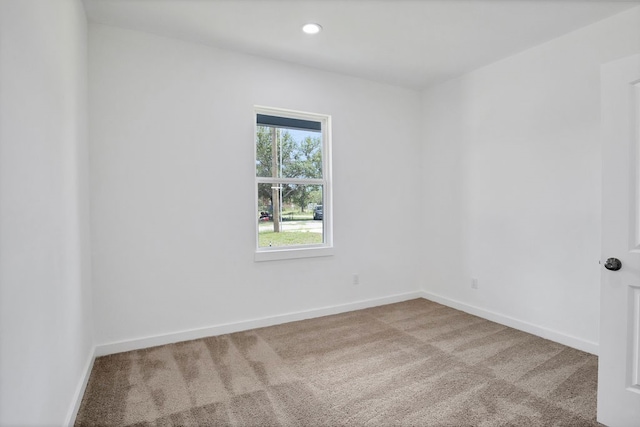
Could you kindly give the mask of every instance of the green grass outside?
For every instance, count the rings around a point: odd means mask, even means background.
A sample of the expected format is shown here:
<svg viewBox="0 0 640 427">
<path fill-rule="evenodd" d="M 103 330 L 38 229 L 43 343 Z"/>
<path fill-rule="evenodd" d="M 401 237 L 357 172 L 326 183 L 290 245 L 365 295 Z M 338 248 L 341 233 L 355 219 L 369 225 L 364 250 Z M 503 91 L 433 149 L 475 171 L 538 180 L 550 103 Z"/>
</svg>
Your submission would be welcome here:
<svg viewBox="0 0 640 427">
<path fill-rule="evenodd" d="M 321 233 L 310 232 L 306 231 L 288 231 L 276 233 L 272 231 L 261 231 L 259 234 L 259 247 L 267 247 L 271 245 L 273 247 L 287 246 L 311 244 L 321 244 L 323 237 Z"/>
</svg>

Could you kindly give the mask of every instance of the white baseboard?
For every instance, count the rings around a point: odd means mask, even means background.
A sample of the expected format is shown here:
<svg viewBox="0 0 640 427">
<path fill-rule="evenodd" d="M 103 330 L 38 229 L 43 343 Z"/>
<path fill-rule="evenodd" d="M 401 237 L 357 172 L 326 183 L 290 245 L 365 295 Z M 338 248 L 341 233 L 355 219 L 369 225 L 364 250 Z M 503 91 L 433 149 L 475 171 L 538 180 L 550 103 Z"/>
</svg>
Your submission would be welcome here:
<svg viewBox="0 0 640 427">
<path fill-rule="evenodd" d="M 413 292 L 366 300 L 309 310 L 268 317 L 189 330 L 140 338 L 136 339 L 105 344 L 96 346 L 95 353 L 96 357 L 128 351 L 146 348 L 178 342 L 231 333 L 313 318 L 342 313 L 377 306 L 405 301 L 423 297 L 422 291 Z"/>
<path fill-rule="evenodd" d="M 423 291 L 421 296 L 426 299 L 478 316 L 491 321 L 507 326 L 562 344 L 591 354 L 598 355 L 598 343 L 588 341 L 530 323 L 508 316 L 488 310 L 435 294 L 429 292 Z"/>
<path fill-rule="evenodd" d="M 78 385 L 64 424 L 66 426 L 72 427 L 75 423 L 80 406 L 82 402 L 94 363 L 96 357 L 95 352 L 95 347 L 93 347 L 85 364 L 82 377 Z"/>
</svg>

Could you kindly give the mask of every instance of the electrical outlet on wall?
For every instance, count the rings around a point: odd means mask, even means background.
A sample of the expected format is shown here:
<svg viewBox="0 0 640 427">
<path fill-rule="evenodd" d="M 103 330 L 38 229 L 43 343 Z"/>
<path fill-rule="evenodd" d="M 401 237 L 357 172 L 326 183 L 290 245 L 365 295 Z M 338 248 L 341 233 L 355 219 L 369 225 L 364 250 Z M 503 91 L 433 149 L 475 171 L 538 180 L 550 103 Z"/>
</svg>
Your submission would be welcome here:
<svg viewBox="0 0 640 427">
<path fill-rule="evenodd" d="M 471 283 L 471 288 L 474 289 L 478 289 L 478 279 L 476 278 L 472 278 Z"/>
<path fill-rule="evenodd" d="M 360 281 L 359 279 L 359 275 L 357 274 L 353 274 L 352 279 L 353 286 L 354 285 L 359 285 Z"/>
</svg>

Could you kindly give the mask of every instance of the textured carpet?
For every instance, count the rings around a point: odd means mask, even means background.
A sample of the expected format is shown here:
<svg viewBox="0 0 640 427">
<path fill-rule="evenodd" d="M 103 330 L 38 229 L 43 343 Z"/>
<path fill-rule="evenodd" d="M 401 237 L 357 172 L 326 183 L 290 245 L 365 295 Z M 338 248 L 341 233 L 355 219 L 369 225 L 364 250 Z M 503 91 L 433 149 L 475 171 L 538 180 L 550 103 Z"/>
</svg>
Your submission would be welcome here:
<svg viewBox="0 0 640 427">
<path fill-rule="evenodd" d="M 273 425 L 312 426 L 365 425 L 460 426 L 595 426 L 597 365 L 595 356 L 422 299 L 248 331 L 101 357 L 96 359 L 75 426 Z"/>
</svg>

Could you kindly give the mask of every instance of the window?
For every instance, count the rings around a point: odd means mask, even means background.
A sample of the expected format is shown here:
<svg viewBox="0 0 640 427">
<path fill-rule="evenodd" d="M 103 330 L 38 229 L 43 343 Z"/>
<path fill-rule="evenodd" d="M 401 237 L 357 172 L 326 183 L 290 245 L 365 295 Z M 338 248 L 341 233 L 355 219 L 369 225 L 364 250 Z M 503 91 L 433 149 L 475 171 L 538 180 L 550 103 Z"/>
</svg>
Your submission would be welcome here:
<svg viewBox="0 0 640 427">
<path fill-rule="evenodd" d="M 330 255 L 332 247 L 330 141 L 330 116 L 262 107 L 255 107 L 255 143 L 256 257 L 257 261 Z"/>
</svg>

